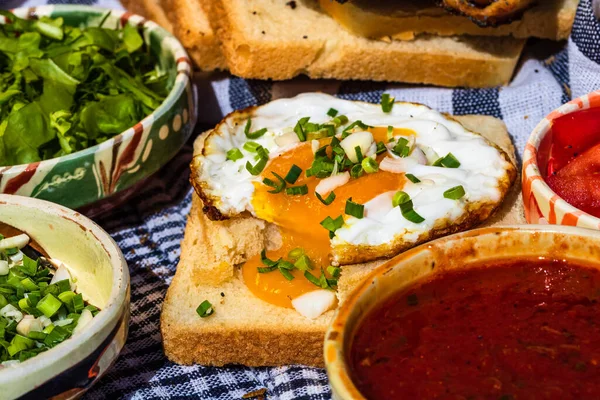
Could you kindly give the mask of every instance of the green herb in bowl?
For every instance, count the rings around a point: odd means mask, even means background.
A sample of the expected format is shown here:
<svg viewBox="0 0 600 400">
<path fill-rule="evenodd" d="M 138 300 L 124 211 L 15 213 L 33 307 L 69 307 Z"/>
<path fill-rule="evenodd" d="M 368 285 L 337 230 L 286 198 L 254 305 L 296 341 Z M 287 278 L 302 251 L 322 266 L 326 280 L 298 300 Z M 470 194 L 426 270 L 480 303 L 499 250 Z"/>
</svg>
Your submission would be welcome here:
<svg viewBox="0 0 600 400">
<path fill-rule="evenodd" d="M 41 17 L 38 21 L 21 19 L 9 12 L 0 10 L 0 14 L 6 18 L 6 24 L 0 24 L 0 166 L 19 165 L 59 157 L 93 146 L 121 133 L 143 119 L 160 105 L 169 92 L 168 74 L 160 68 L 137 28 L 127 24 L 124 28 L 103 27 L 106 17 L 95 27 L 74 27 L 65 25 L 62 18 Z"/>
<path fill-rule="evenodd" d="M 29 244 L 29 237 L 25 234 L 5 238 L 0 234 L 0 368 L 24 361 L 61 343 L 82 330 L 98 312 L 97 308 L 85 302 L 81 294 L 75 292 L 76 287 L 66 266 L 58 261 L 49 259 L 39 255 Z"/>
</svg>

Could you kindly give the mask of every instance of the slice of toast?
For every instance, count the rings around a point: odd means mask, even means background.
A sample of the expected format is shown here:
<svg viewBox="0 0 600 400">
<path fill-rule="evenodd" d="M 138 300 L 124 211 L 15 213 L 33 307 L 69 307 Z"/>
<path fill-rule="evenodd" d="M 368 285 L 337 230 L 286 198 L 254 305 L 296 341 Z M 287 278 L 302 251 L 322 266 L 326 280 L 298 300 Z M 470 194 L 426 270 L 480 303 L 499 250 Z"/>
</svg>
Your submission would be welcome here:
<svg viewBox="0 0 600 400">
<path fill-rule="evenodd" d="M 453 15 L 440 7 L 433 7 L 429 2 L 410 10 L 401 10 L 397 2 L 374 2 L 370 0 L 355 0 L 342 4 L 335 0 L 319 0 L 321 7 L 347 29 L 357 35 L 376 39 L 388 36 L 401 40 L 410 40 L 419 34 L 426 33 L 442 36 L 465 35 L 496 36 L 506 36 L 511 35 L 517 38 L 535 37 L 556 40 L 566 40 L 570 34 L 574 20 L 579 0 L 548 0 L 542 1 L 524 12 L 522 16 L 508 23 L 493 27 L 480 27 L 468 18 L 463 16 Z"/>
<path fill-rule="evenodd" d="M 197 67 L 204 71 L 210 71 L 218 69 L 226 69 L 227 65 L 220 47 L 219 41 L 208 20 L 208 17 L 200 4 L 210 0 L 120 0 L 125 8 L 131 12 L 138 14 L 157 23 L 175 35 L 181 42 Z"/>
<path fill-rule="evenodd" d="M 182 244 L 180 261 L 163 305 L 161 324 L 165 353 L 170 360 L 182 364 L 197 364 L 220 366 L 227 364 L 241 364 L 249 366 L 298 364 L 323 366 L 322 349 L 324 333 L 334 311 L 330 311 L 315 320 L 309 320 L 293 310 L 272 305 L 255 297 L 244 284 L 237 264 L 258 253 L 264 248 L 276 247 L 277 235 L 269 224 L 249 216 L 216 222 L 205 217 L 200 199 L 194 194 L 193 203 Z M 469 129 L 480 133 L 506 151 L 514 161 L 514 149 L 503 121 L 487 116 L 463 116 L 455 117 Z M 519 189 L 516 183 L 498 212 L 484 225 L 525 223 Z M 338 283 L 338 297 L 342 302 L 364 276 L 383 261 L 344 267 Z M 207 318 L 200 318 L 195 310 L 203 300 L 208 300 L 214 305 L 215 313 Z M 202 148 L 202 135 L 195 145 L 196 149 Z"/>
<path fill-rule="evenodd" d="M 283 80 L 302 74 L 315 78 L 355 79 L 433 84 L 443 86 L 490 87 L 509 83 L 525 41 L 509 37 L 487 38 L 473 36 L 451 37 L 424 36 L 411 41 L 397 41 L 383 42 L 353 35 L 342 27 L 321 9 L 316 0 L 306 0 L 291 2 L 276 0 L 211 0 L 206 8 L 210 21 L 217 33 L 230 70 L 233 74 L 246 78 Z"/>
</svg>

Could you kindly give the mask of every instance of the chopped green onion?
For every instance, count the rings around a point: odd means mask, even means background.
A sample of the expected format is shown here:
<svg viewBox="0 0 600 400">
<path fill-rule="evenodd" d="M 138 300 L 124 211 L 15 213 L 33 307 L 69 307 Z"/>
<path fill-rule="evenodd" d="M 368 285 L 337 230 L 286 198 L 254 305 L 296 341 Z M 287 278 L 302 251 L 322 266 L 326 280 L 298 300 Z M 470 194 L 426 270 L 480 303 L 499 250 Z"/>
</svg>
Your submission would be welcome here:
<svg viewBox="0 0 600 400">
<path fill-rule="evenodd" d="M 320 287 L 321 285 L 320 279 L 315 277 L 313 274 L 308 271 L 305 271 L 304 274 L 305 278 L 315 285 Z"/>
<path fill-rule="evenodd" d="M 363 175 L 363 169 L 361 164 L 356 164 L 351 168 L 350 173 L 351 177 L 354 178 L 358 178 Z"/>
<path fill-rule="evenodd" d="M 322 197 L 319 193 L 315 191 L 315 195 L 323 204 L 327 206 L 329 205 L 335 200 L 336 196 L 334 192 L 333 191 L 329 193 L 327 197 L 324 200 Z"/>
<path fill-rule="evenodd" d="M 304 125 L 309 121 L 310 117 L 304 117 L 299 120 L 294 128 L 294 131 L 298 137 L 301 142 L 305 142 L 307 140 L 306 138 L 306 134 L 304 130 Z"/>
<path fill-rule="evenodd" d="M 378 171 L 379 170 L 379 166 L 376 161 L 372 158 L 371 157 L 367 157 L 362 160 L 361 165 L 363 169 L 366 173 L 374 173 Z"/>
<path fill-rule="evenodd" d="M 362 219 L 364 215 L 364 205 L 357 203 L 353 202 L 351 197 L 349 198 L 346 203 L 345 208 L 345 214 L 353 216 L 359 219 Z"/>
<path fill-rule="evenodd" d="M 254 132 L 250 132 L 251 124 L 252 124 L 251 119 L 248 119 L 244 129 L 245 136 L 250 139 L 257 139 L 264 135 L 267 131 L 267 129 L 265 128 L 259 130 Z"/>
<path fill-rule="evenodd" d="M 294 164 L 292 166 L 285 177 L 285 181 L 291 184 L 294 184 L 297 180 L 302 172 L 301 168 Z"/>
<path fill-rule="evenodd" d="M 412 200 L 409 200 L 399 205 L 401 210 L 401 212 L 404 218 L 414 223 L 419 223 L 424 221 L 425 219 L 421 216 L 413 209 L 413 205 Z"/>
<path fill-rule="evenodd" d="M 70 303 L 75 295 L 77 295 L 72 291 L 67 291 L 60 293 L 58 296 L 59 300 L 63 302 L 64 303 Z"/>
<path fill-rule="evenodd" d="M 299 258 L 305 254 L 304 249 L 300 248 L 296 248 L 289 251 L 288 256 L 290 259 L 294 259 L 295 260 Z"/>
<path fill-rule="evenodd" d="M 26 291 L 34 291 L 38 289 L 38 287 L 33 281 L 31 278 L 28 277 L 22 280 L 21 279 L 21 284 L 22 284 Z"/>
<path fill-rule="evenodd" d="M 45 316 L 49 318 L 56 314 L 63 303 L 51 294 L 48 294 L 42 298 L 38 303 L 36 307 L 38 310 L 42 312 Z"/>
<path fill-rule="evenodd" d="M 341 215 L 334 219 L 333 219 L 329 216 L 327 217 L 320 223 L 324 228 L 333 233 L 338 229 L 342 227 L 344 223 L 343 217 Z"/>
<path fill-rule="evenodd" d="M 397 191 L 393 197 L 393 207 L 396 207 L 405 202 L 410 200 L 410 196 L 407 193 L 402 191 Z"/>
<path fill-rule="evenodd" d="M 407 157 L 410 153 L 410 148 L 408 145 L 409 141 L 405 138 L 403 137 L 398 138 L 398 139 L 396 144 L 392 150 L 395 154 L 401 157 Z"/>
<path fill-rule="evenodd" d="M 362 130 L 366 130 L 370 127 L 361 121 L 357 120 L 344 129 L 342 135 L 342 139 L 350 135 L 351 133 L 350 131 L 357 126 Z"/>
<path fill-rule="evenodd" d="M 465 195 L 465 191 L 463 186 L 461 185 L 460 185 L 447 190 L 443 193 L 444 198 L 445 198 L 453 200 L 457 200 L 461 198 Z"/>
<path fill-rule="evenodd" d="M 288 261 L 283 260 L 279 262 L 278 267 L 279 268 L 281 269 L 292 270 L 295 268 L 293 263 L 292 265 L 292 263 Z"/>
<path fill-rule="evenodd" d="M 272 180 L 268 178 L 263 178 L 263 182 L 265 185 L 273 188 L 274 189 L 267 192 L 269 193 L 276 194 L 281 192 L 285 189 L 286 185 L 285 181 L 281 176 L 276 173 L 272 171 L 272 174 L 276 177 L 278 181 L 277 183 Z"/>
<path fill-rule="evenodd" d="M 264 169 L 265 168 L 268 161 L 268 159 L 266 158 L 261 158 L 254 166 L 248 161 L 246 164 L 246 168 L 251 174 L 255 176 L 260 175 L 260 174 Z"/>
<path fill-rule="evenodd" d="M 307 141 L 318 140 L 323 138 L 328 137 L 328 132 L 324 130 L 320 131 L 312 132 L 306 133 Z"/>
<path fill-rule="evenodd" d="M 304 271 L 313 269 L 309 257 L 304 254 L 300 256 L 294 264 L 295 267 L 300 270 L 304 270 Z"/>
<path fill-rule="evenodd" d="M 362 151 L 360 146 L 356 146 L 354 149 L 356 154 L 357 159 L 359 163 L 362 162 L 363 158 L 364 158 L 362 152 Z"/>
<path fill-rule="evenodd" d="M 241 151 L 237 148 L 233 148 L 233 149 L 228 150 L 226 159 L 229 160 L 236 161 L 244 157 Z"/>
<path fill-rule="evenodd" d="M 341 268 L 333 266 L 329 266 L 328 268 L 327 266 L 327 272 L 334 278 L 339 278 L 339 277 L 341 273 Z"/>
<path fill-rule="evenodd" d="M 290 281 L 294 279 L 294 277 L 290 271 L 286 269 L 285 269 L 280 266 L 279 269 L 279 270 L 286 280 Z"/>
<path fill-rule="evenodd" d="M 85 306 L 81 292 L 80 294 L 76 294 L 72 299 L 73 305 L 75 312 L 79 312 L 82 311 Z"/>
<path fill-rule="evenodd" d="M 198 315 L 202 318 L 205 318 L 210 316 L 215 313 L 214 312 L 214 308 L 211 303 L 207 300 L 205 300 L 197 307 L 196 311 Z"/>
<path fill-rule="evenodd" d="M 417 177 L 412 174 L 405 174 L 406 178 L 410 180 L 413 183 L 417 183 L 421 182 Z"/>
<path fill-rule="evenodd" d="M 263 249 L 261 252 L 261 262 L 269 267 L 275 267 L 280 261 L 281 260 L 274 261 L 267 258 L 266 253 L 266 249 Z"/>
<path fill-rule="evenodd" d="M 393 140 L 393 135 L 394 127 L 390 125 L 390 126 L 387 127 L 386 137 L 387 137 L 388 142 Z"/>
<path fill-rule="evenodd" d="M 338 127 L 348 122 L 348 118 L 344 115 L 340 115 L 335 117 L 332 122 L 333 122 L 336 127 Z"/>
<path fill-rule="evenodd" d="M 448 153 L 445 157 L 440 158 L 433 163 L 432 165 L 438 167 L 440 166 L 448 168 L 456 168 L 460 167 L 461 164 L 452 153 Z"/>
<path fill-rule="evenodd" d="M 331 108 L 327 111 L 327 115 L 333 118 L 338 114 L 338 110 L 334 109 L 335 108 Z"/>
<path fill-rule="evenodd" d="M 386 152 L 387 150 L 387 148 L 384 143 L 380 141 L 380 142 L 377 143 L 377 147 L 376 154 L 379 155 Z"/>
<path fill-rule="evenodd" d="M 286 194 L 289 195 L 306 195 L 308 192 L 308 188 L 306 184 L 305 185 L 297 186 L 290 187 L 286 188 Z"/>
<path fill-rule="evenodd" d="M 380 102 L 382 109 L 383 113 L 388 113 L 392 110 L 394 103 L 395 98 L 386 93 L 383 93 L 381 97 L 381 102 Z"/>
<path fill-rule="evenodd" d="M 277 265 L 269 267 L 257 267 L 258 273 L 268 273 L 273 271 L 277 269 Z"/>
<path fill-rule="evenodd" d="M 263 146 L 257 143 L 252 141 L 247 141 L 249 142 L 244 143 L 243 148 L 245 150 L 252 153 L 256 153 L 258 148 Z"/>
</svg>

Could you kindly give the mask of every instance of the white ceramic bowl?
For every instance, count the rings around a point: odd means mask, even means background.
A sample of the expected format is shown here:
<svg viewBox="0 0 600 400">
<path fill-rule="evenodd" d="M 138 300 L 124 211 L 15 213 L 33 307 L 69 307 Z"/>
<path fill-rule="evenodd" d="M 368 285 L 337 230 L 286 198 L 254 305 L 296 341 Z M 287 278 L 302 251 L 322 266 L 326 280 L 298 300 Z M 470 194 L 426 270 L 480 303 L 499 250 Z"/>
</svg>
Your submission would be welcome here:
<svg viewBox="0 0 600 400">
<path fill-rule="evenodd" d="M 78 289 L 89 302 L 101 310 L 83 332 L 44 352 L 20 364 L 0 369 L 0 398 L 9 399 L 25 396 L 29 398 L 47 398 L 58 396 L 62 399 L 76 397 L 88 389 L 114 362 L 125 343 L 128 331 L 129 313 L 129 274 L 126 262 L 118 246 L 106 232 L 93 222 L 79 213 L 49 202 L 25 197 L 0 194 L 0 220 L 25 232 L 43 247 L 50 256 L 61 260 L 73 269 L 72 273 L 76 279 Z"/>
</svg>

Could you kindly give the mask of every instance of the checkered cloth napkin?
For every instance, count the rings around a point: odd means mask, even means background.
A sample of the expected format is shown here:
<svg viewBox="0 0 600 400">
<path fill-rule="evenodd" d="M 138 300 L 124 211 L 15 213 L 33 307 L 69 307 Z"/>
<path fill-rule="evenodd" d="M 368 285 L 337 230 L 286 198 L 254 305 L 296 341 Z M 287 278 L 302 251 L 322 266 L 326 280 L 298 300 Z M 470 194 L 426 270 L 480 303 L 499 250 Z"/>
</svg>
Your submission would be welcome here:
<svg viewBox="0 0 600 400">
<path fill-rule="evenodd" d="M 159 329 L 160 308 L 179 259 L 179 248 L 191 202 L 191 190 L 188 180 L 188 164 L 191 158 L 190 143 L 122 207 L 96 220 L 114 237 L 128 261 L 131 275 L 131 321 L 129 339 L 119 359 L 106 376 L 88 392 L 85 399 L 170 399 L 188 397 L 207 399 L 239 399 L 248 392 L 266 387 L 269 399 L 328 399 L 332 396 L 324 370 L 299 366 L 268 368 L 181 366 L 169 362 L 163 354 Z M 215 124 L 221 117 L 233 110 L 264 103 L 276 98 L 316 90 L 337 94 L 340 98 L 378 102 L 384 90 L 400 100 L 424 103 L 441 111 L 457 114 L 484 114 L 502 118 L 507 125 L 520 156 L 531 129 L 549 112 L 572 98 L 600 89 L 600 24 L 594 17 L 592 0 L 581 0 L 571 38 L 565 45 L 531 40 L 514 80 L 508 87 L 475 90 L 471 89 L 451 89 L 365 82 L 312 81 L 300 78 L 289 82 L 270 82 L 241 79 L 224 74 L 199 83 L 200 96 L 203 100 L 200 112 L 201 123 L 197 131 Z M 121 7 L 117 0 L 0 0 L 0 8 L 54 4 L 75 3 L 117 8 Z"/>
</svg>

